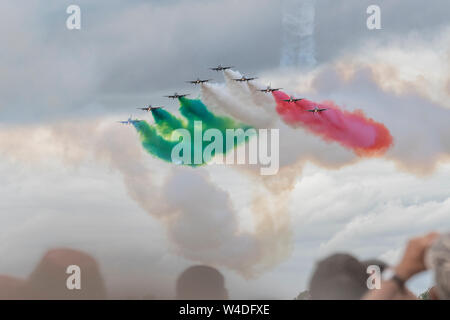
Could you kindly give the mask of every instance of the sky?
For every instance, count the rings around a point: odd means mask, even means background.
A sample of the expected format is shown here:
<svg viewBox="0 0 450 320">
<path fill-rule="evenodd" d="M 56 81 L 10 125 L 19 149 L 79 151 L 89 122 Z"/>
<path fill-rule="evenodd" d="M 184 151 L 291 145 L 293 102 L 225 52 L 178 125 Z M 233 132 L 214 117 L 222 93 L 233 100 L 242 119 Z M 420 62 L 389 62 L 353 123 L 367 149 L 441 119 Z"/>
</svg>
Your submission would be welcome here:
<svg viewBox="0 0 450 320">
<path fill-rule="evenodd" d="M 444 231 L 450 220 L 450 130 L 448 126 L 450 86 L 450 2 L 439 0 L 425 4 L 417 0 L 340 1 L 306 0 L 314 6 L 313 34 L 315 65 L 306 71 L 299 66 L 280 66 L 283 43 L 283 10 L 281 2 L 265 0 L 232 1 L 228 0 L 116 1 L 76 1 L 81 9 L 81 30 L 66 29 L 67 7 L 72 1 L 29 1 L 24 5 L 8 0 L 0 2 L 1 12 L 7 12 L 0 21 L 1 58 L 0 63 L 0 169 L 1 184 L 0 247 L 0 273 L 26 277 L 45 251 L 54 247 L 72 247 L 86 251 L 97 259 L 112 297 L 151 294 L 161 297 L 173 297 L 176 276 L 191 264 L 204 263 L 216 266 L 225 276 L 231 297 L 291 299 L 308 286 L 309 276 L 317 260 L 333 252 L 350 252 L 361 258 L 377 257 L 395 264 L 408 238 L 433 230 Z M 265 179 L 244 168 L 218 166 L 196 169 L 178 169 L 144 153 L 134 130 L 114 123 L 129 116 L 147 117 L 135 109 L 149 103 L 165 105 L 168 110 L 176 112 L 178 103 L 165 100 L 162 95 L 187 91 L 195 97 L 202 93 L 184 82 L 199 76 L 224 82 L 223 76 L 207 69 L 219 63 L 232 65 L 243 74 L 261 78 L 257 84 L 279 86 L 290 94 L 305 95 L 318 101 L 332 100 L 348 110 L 362 109 L 367 115 L 386 124 L 394 138 L 394 145 L 383 158 L 360 159 L 337 144 L 327 143 L 303 130 L 283 127 L 280 137 L 280 175 Z M 366 7 L 375 3 L 381 7 L 382 30 L 366 29 Z M 425 290 L 432 281 L 429 274 L 416 278 L 410 285 L 417 293 Z M 211 194 L 207 203 L 202 202 L 204 193 Z"/>
</svg>

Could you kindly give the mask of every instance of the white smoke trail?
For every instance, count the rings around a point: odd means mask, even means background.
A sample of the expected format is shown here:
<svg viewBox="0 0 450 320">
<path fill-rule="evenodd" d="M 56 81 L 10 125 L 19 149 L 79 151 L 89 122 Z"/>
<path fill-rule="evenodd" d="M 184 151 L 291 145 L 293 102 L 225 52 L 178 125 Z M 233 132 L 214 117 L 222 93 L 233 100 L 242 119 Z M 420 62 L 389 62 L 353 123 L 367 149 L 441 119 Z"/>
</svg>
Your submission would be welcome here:
<svg viewBox="0 0 450 320">
<path fill-rule="evenodd" d="M 276 108 L 276 104 L 272 94 L 268 93 L 264 93 L 260 91 L 260 87 L 251 82 L 248 84 L 254 105 L 255 104 L 262 107 L 271 117 L 276 117 L 277 115 L 275 108 Z"/>
<path fill-rule="evenodd" d="M 316 65 L 315 52 L 314 31 L 315 9 L 315 0 L 283 0 L 282 11 L 283 42 L 280 65 L 283 67 L 298 67 L 304 69 L 311 69 Z"/>
<path fill-rule="evenodd" d="M 224 70 L 224 76 L 227 87 L 233 96 L 237 97 L 240 102 L 245 105 L 247 109 L 253 109 L 258 111 L 258 113 L 264 114 L 265 117 L 268 118 L 276 114 L 275 109 L 276 106 L 275 101 L 270 93 L 269 94 L 258 91 L 261 87 L 261 85 L 256 86 L 255 83 L 258 83 L 258 80 L 254 80 L 247 82 L 237 82 L 232 79 L 242 78 L 242 74 L 238 71 L 228 70 Z M 269 123 L 272 121 L 268 119 L 266 122 Z"/>
<path fill-rule="evenodd" d="M 222 84 L 206 84 L 202 86 L 202 91 L 201 95 L 203 101 L 212 111 L 222 115 L 230 116 L 244 123 L 257 127 L 263 127 L 269 123 L 269 119 L 264 113 L 260 113 L 253 109 L 249 109 L 249 106 L 242 103 L 235 97 L 231 94 L 226 86 Z"/>
<path fill-rule="evenodd" d="M 130 196 L 149 214 L 164 223 L 175 252 L 188 259 L 204 264 L 227 267 L 247 277 L 252 277 L 274 266 L 289 255 L 291 248 L 291 237 L 290 222 L 285 201 L 274 206 L 273 201 L 278 201 L 278 196 L 272 199 L 262 195 L 264 189 L 254 187 L 255 203 L 261 203 L 256 199 L 265 199 L 266 207 L 262 210 L 254 211 L 255 227 L 252 232 L 241 232 L 237 212 L 232 203 L 228 193 L 212 183 L 206 170 L 182 167 L 170 168 L 168 175 L 164 175 L 162 185 L 154 185 L 155 170 L 143 161 L 142 152 L 136 143 L 125 143 L 121 130 L 110 127 L 93 135 L 96 141 L 94 150 L 98 158 L 105 159 L 122 174 Z M 73 138 L 63 143 L 74 144 Z"/>
<path fill-rule="evenodd" d="M 272 107 L 274 110 L 275 104 L 273 100 L 273 106 L 262 106 L 255 103 L 252 93 L 246 83 L 240 83 L 233 80 L 242 76 L 240 73 L 233 71 L 226 70 L 224 73 L 225 79 L 225 85 L 221 84 L 206 84 L 202 86 L 201 96 L 206 105 L 214 111 L 231 116 L 243 122 L 258 128 L 269 128 L 276 119 L 266 110 Z"/>
<path fill-rule="evenodd" d="M 177 215 L 175 219 L 171 219 L 167 225 L 169 237 L 176 246 L 176 251 L 181 255 L 189 259 L 212 265 L 224 266 L 237 271 L 247 277 L 252 277 L 272 267 L 288 256 L 292 248 L 292 235 L 286 201 L 278 202 L 279 197 L 268 197 L 267 190 L 255 187 L 254 194 L 252 216 L 254 223 L 254 230 L 250 232 L 241 231 L 237 213 L 231 202 L 228 194 L 210 181 L 206 171 L 201 170 L 184 169 L 176 170 L 164 187 L 165 200 L 172 206 Z M 208 193 L 208 197 L 203 196 Z"/>
<path fill-rule="evenodd" d="M 246 231 L 241 230 L 238 211 L 233 205 L 229 194 L 211 181 L 207 169 L 202 168 L 174 167 L 169 164 L 160 163 L 156 168 L 149 160 L 149 156 L 142 150 L 134 130 L 106 122 L 95 121 L 73 122 L 68 121 L 49 126 L 9 128 L 0 130 L 0 155 L 18 161 L 38 165 L 46 159 L 61 159 L 69 166 L 79 166 L 88 159 L 94 159 L 102 164 L 106 164 L 121 174 L 129 196 L 151 216 L 158 220 L 165 228 L 174 252 L 188 259 L 199 263 L 229 268 L 247 277 L 253 277 L 274 266 L 289 255 L 291 248 L 291 237 L 290 222 L 285 201 L 279 201 L 278 197 L 271 198 L 266 195 L 268 191 L 257 184 L 252 189 L 254 208 L 252 215 L 254 222 L 254 230 Z M 266 204 L 261 209 L 257 204 L 264 200 Z M 10 145 L 16 145 L 14 149 L 10 149 Z"/>
</svg>

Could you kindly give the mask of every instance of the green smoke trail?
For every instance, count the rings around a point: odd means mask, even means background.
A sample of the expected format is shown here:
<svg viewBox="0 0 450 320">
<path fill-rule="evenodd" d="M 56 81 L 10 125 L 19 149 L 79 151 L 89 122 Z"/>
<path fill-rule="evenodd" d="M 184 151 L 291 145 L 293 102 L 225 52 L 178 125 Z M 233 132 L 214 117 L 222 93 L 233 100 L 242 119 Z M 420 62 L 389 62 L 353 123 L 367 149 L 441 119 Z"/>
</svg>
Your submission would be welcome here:
<svg viewBox="0 0 450 320">
<path fill-rule="evenodd" d="M 203 125 L 206 129 L 211 128 L 217 129 L 225 133 L 225 129 L 242 129 L 244 130 L 253 128 L 251 126 L 240 123 L 228 117 L 222 116 L 217 116 L 208 110 L 205 104 L 199 99 L 188 99 L 183 97 L 179 99 L 180 103 L 180 112 L 190 123 L 196 121 L 202 121 Z"/>
<path fill-rule="evenodd" d="M 159 134 L 169 138 L 174 130 L 184 128 L 187 126 L 181 119 L 179 119 L 170 113 L 165 110 L 160 108 L 161 109 L 151 109 L 152 115 L 155 121 L 156 128 Z"/>
<path fill-rule="evenodd" d="M 146 151 L 155 156 L 167 162 L 171 162 L 171 154 L 173 147 L 179 142 L 175 141 L 170 141 L 165 139 L 157 133 L 157 129 L 153 126 L 149 125 L 146 121 L 141 121 L 139 122 L 134 122 L 133 124 L 139 134 L 141 141 L 142 145 Z"/>
<path fill-rule="evenodd" d="M 140 136 L 142 145 L 147 152 L 165 161 L 173 163 L 172 156 L 172 151 L 182 140 L 189 148 L 180 151 L 180 155 L 184 156 L 184 150 L 187 150 L 186 159 L 181 164 L 192 166 L 203 165 L 212 159 L 203 157 L 206 148 L 210 148 L 212 157 L 219 154 L 225 154 L 230 150 L 247 141 L 250 137 L 256 133 L 252 127 L 238 122 L 230 118 L 226 117 L 217 116 L 208 110 L 201 100 L 197 99 L 192 99 L 180 98 L 180 112 L 185 119 L 180 119 L 165 110 L 159 109 L 152 110 L 152 115 L 155 121 L 155 125 L 150 125 L 144 121 L 133 123 Z M 207 130 L 211 131 L 215 131 L 215 135 L 207 141 L 200 141 Z M 235 136 L 227 139 L 227 129 L 235 129 Z M 183 131 L 186 135 L 182 137 L 172 135 Z M 211 143 L 218 143 L 216 148 L 211 148 Z M 205 154 L 209 155 L 209 151 Z"/>
</svg>

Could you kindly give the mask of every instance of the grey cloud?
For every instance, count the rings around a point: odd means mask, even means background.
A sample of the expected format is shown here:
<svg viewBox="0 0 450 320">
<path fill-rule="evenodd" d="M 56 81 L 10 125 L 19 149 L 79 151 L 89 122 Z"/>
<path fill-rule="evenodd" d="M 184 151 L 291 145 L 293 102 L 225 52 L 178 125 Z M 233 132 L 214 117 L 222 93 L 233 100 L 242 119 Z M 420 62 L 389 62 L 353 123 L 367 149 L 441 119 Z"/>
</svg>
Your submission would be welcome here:
<svg viewBox="0 0 450 320">
<path fill-rule="evenodd" d="M 162 4 L 153 2 L 133 2 L 127 5 L 112 4 L 108 1 L 98 2 L 83 1 L 79 3 L 82 10 L 82 28 L 78 31 L 68 31 L 65 27 L 65 10 L 67 2 L 51 3 L 45 6 L 35 0 L 24 8 L 10 1 L 2 3 L 3 9 L 13 18 L 2 20 L 1 25 L 6 51 L 2 60 L 2 97 L 0 107 L 5 119 L 13 120 L 24 119 L 46 119 L 65 114 L 69 116 L 81 108 L 97 109 L 104 96 L 122 94 L 151 96 L 153 92 L 169 88 L 186 86 L 184 81 L 196 76 L 212 75 L 206 67 L 220 63 L 231 63 L 245 66 L 251 71 L 278 60 L 278 51 L 274 49 L 273 41 L 267 41 L 276 37 L 277 31 L 269 21 L 275 21 L 280 17 L 268 1 L 231 2 L 227 1 L 200 2 L 182 1 Z M 107 110 L 115 107 L 113 103 L 102 107 Z M 17 114 L 16 109 L 28 111 Z"/>
<path fill-rule="evenodd" d="M 114 112 L 151 102 L 162 103 L 161 93 L 170 89 L 193 90 L 183 82 L 195 76 L 213 76 L 206 67 L 219 63 L 232 63 L 247 73 L 257 73 L 262 70 L 276 68 L 279 64 L 281 40 L 281 15 L 280 2 L 264 0 L 230 1 L 221 0 L 209 1 L 194 0 L 174 1 L 133 1 L 125 3 L 117 1 L 79 1 L 82 11 L 82 30 L 69 32 L 65 27 L 66 8 L 70 1 L 47 2 L 29 1 L 25 7 L 11 0 L 2 2 L 1 10 L 8 13 L 0 23 L 0 34 L 5 50 L 0 64 L 2 71 L 0 78 L 0 111 L 3 121 L 25 122 L 51 120 L 103 112 Z M 379 1 L 383 14 L 383 31 L 370 33 L 365 26 L 365 9 L 369 2 L 353 0 L 344 2 L 317 0 L 315 36 L 318 61 L 327 62 L 346 50 L 355 48 L 368 39 L 384 39 L 413 30 L 420 32 L 433 32 L 441 26 L 447 24 L 449 5 L 447 1 L 441 0 L 426 5 L 421 1 Z"/>
<path fill-rule="evenodd" d="M 448 16 L 450 12 L 450 3 L 445 0 L 439 0 L 427 3 L 421 0 L 406 1 L 402 0 L 351 0 L 347 1 L 317 0 L 316 5 L 316 17 L 315 21 L 316 27 L 315 35 L 317 59 L 321 62 L 330 61 L 343 54 L 362 45 L 365 41 L 376 40 L 389 40 L 402 37 L 411 32 L 427 34 L 431 35 L 441 28 L 449 25 Z M 381 11 L 382 30 L 369 30 L 366 26 L 367 15 L 366 10 L 368 6 L 373 4 L 378 5 Z"/>
</svg>

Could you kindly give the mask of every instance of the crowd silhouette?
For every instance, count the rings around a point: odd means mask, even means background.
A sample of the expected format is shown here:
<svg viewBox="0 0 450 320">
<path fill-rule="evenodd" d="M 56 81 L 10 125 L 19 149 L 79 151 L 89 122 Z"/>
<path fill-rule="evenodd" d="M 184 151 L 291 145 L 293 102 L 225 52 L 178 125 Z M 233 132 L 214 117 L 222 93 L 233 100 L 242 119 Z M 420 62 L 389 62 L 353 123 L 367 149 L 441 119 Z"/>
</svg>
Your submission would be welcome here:
<svg viewBox="0 0 450 320">
<path fill-rule="evenodd" d="M 361 261 L 347 253 L 335 253 L 317 262 L 314 270 L 311 275 L 308 289 L 299 294 L 298 300 L 308 299 L 319 300 L 355 300 L 364 299 L 385 300 L 450 299 L 450 234 L 442 234 L 431 233 L 424 236 L 413 238 L 408 242 L 402 260 L 395 266 L 390 266 L 382 261 L 375 259 Z M 0 274 L 0 300 L 12 299 L 16 300 L 29 299 L 43 300 L 66 299 L 100 300 L 109 298 L 103 278 L 96 260 L 84 252 L 66 248 L 49 250 L 42 258 L 29 276 L 23 279 Z M 214 267 L 202 265 L 195 265 L 188 268 L 181 273 L 175 283 L 175 300 L 225 300 L 229 298 L 224 275 Z M 406 288 L 409 278 L 430 268 L 434 275 L 435 285 L 418 297 Z M 82 285 L 82 290 L 69 290 L 67 267 L 72 265 L 79 266 Z M 369 269 L 375 265 L 383 277 L 379 287 L 373 288 L 368 285 Z M 152 293 L 147 299 L 158 299 L 157 293 Z"/>
</svg>

